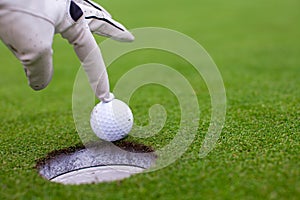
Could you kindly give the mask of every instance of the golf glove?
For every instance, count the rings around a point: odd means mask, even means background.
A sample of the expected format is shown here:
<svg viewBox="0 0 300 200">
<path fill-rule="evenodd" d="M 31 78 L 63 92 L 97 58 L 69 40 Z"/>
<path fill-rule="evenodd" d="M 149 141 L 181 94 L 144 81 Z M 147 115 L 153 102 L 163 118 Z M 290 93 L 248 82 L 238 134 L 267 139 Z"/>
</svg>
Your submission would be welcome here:
<svg viewBox="0 0 300 200">
<path fill-rule="evenodd" d="M 119 41 L 130 41 L 134 40 L 133 35 L 122 25 L 112 19 L 110 14 L 103 8 L 99 5 L 89 0 L 76 0 L 76 2 L 69 0 L 13 0 L 0 0 L 0 38 L 19 60 L 23 66 L 30 86 L 35 90 L 40 90 L 46 87 L 51 80 L 53 72 L 52 55 L 52 47 L 53 37 L 55 33 L 59 33 L 72 44 L 77 55 L 88 77 L 91 87 L 98 98 L 102 101 L 106 102 L 111 101 L 114 97 L 110 92 L 108 76 L 104 62 L 99 48 L 91 32 L 101 35 L 106 36 Z"/>
</svg>

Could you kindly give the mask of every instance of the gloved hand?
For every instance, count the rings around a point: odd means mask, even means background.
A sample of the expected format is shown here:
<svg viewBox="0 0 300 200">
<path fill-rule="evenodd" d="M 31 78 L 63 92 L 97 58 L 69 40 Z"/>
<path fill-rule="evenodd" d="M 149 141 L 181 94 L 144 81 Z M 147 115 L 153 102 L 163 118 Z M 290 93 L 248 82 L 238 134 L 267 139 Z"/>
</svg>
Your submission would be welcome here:
<svg viewBox="0 0 300 200">
<path fill-rule="evenodd" d="M 76 2 L 69 0 L 25 0 L 0 0 L 0 38 L 6 45 L 22 63 L 30 86 L 35 90 L 40 90 L 46 87 L 51 80 L 53 71 L 52 60 L 52 43 L 54 34 L 59 33 L 73 45 L 75 51 L 83 66 L 95 95 L 102 101 L 106 102 L 111 101 L 114 97 L 109 91 L 109 83 L 105 65 L 99 48 L 91 32 L 112 38 L 121 41 L 132 41 L 134 38 L 130 32 L 122 25 L 112 19 L 110 14 L 99 5 L 87 0 L 76 0 Z"/>
</svg>

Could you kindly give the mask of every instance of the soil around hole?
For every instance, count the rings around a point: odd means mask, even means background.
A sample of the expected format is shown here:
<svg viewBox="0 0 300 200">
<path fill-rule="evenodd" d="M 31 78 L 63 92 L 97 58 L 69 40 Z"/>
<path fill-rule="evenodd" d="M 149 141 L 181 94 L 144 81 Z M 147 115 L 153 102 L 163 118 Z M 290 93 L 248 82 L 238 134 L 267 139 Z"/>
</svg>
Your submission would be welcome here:
<svg viewBox="0 0 300 200">
<path fill-rule="evenodd" d="M 149 153 L 154 152 L 154 149 L 152 147 L 141 144 L 128 141 L 118 141 L 113 143 L 115 144 L 115 145 L 122 149 L 130 152 L 139 153 Z"/>
<path fill-rule="evenodd" d="M 79 150 L 85 149 L 86 147 L 82 144 L 80 143 L 73 146 L 69 147 L 63 149 L 55 150 L 49 153 L 44 157 L 36 160 L 36 163 L 35 168 L 38 169 L 42 166 L 49 160 L 53 159 L 54 158 L 58 155 L 63 154 L 67 154 L 65 155 L 71 154 Z M 124 141 L 120 140 L 120 141 L 113 142 L 113 144 L 122 149 L 126 151 L 132 152 L 135 153 L 151 153 L 155 151 L 152 147 L 144 145 L 145 144 L 136 143 L 128 141 Z M 88 145 L 91 146 L 96 146 L 100 144 L 96 142 L 93 143 Z"/>
</svg>

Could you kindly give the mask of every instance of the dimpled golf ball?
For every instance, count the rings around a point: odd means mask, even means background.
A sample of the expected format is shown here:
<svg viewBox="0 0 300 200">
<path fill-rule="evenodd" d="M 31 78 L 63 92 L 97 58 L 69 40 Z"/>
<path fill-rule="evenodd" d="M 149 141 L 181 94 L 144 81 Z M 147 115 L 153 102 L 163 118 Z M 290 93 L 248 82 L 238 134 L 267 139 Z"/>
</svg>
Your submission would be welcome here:
<svg viewBox="0 0 300 200">
<path fill-rule="evenodd" d="M 130 109 L 127 104 L 117 99 L 115 99 L 110 102 L 106 103 L 101 102 L 96 105 L 92 111 L 90 120 L 90 124 L 92 129 L 97 136 L 101 139 L 108 141 L 116 141 L 122 139 L 128 135 L 132 128 L 133 124 L 133 115 Z"/>
</svg>

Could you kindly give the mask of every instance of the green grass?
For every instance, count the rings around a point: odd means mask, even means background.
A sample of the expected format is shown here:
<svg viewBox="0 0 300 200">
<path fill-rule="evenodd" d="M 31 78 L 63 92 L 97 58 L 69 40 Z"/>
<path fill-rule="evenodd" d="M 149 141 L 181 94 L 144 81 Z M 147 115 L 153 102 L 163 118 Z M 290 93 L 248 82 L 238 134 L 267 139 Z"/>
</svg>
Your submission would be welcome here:
<svg viewBox="0 0 300 200">
<path fill-rule="evenodd" d="M 120 182 L 75 186 L 66 186 L 49 182 L 40 177 L 34 167 L 36 160 L 44 157 L 51 151 L 69 147 L 80 143 L 72 117 L 72 88 L 76 73 L 80 65 L 71 48 L 64 40 L 56 36 L 54 42 L 54 55 L 55 75 L 48 88 L 40 92 L 34 92 L 27 85 L 22 67 L 1 42 L 0 47 L 0 147 L 0 199 L 119 199 L 123 198 L 134 199 L 298 199 L 300 195 L 300 101 L 300 25 L 300 2 L 296 0 L 278 1 L 265 0 L 261 1 L 255 0 L 246 2 L 238 0 L 189 1 L 116 1 L 102 0 L 102 4 L 118 19 L 130 28 L 153 26 L 165 27 L 183 32 L 198 41 L 210 54 L 218 66 L 223 78 L 227 94 L 227 110 L 226 123 L 216 147 L 207 157 L 201 159 L 197 156 L 203 140 L 203 134 L 207 130 L 210 114 L 210 105 L 208 93 L 200 77 L 195 76 L 189 64 L 175 56 L 164 52 L 149 50 L 131 53 L 122 57 L 109 68 L 112 87 L 123 72 L 137 65 L 149 62 L 163 63 L 180 70 L 192 83 L 197 93 L 202 113 L 198 135 L 186 153 L 172 165 L 158 171 L 134 176 Z M 177 104 L 170 93 L 159 87 L 144 87 L 136 94 L 131 106 L 138 122 L 142 124 L 147 122 L 147 108 L 154 103 L 162 102 L 168 111 L 168 121 L 158 139 L 152 138 L 144 140 L 128 138 L 158 148 L 165 145 L 176 129 L 179 114 Z"/>
</svg>

